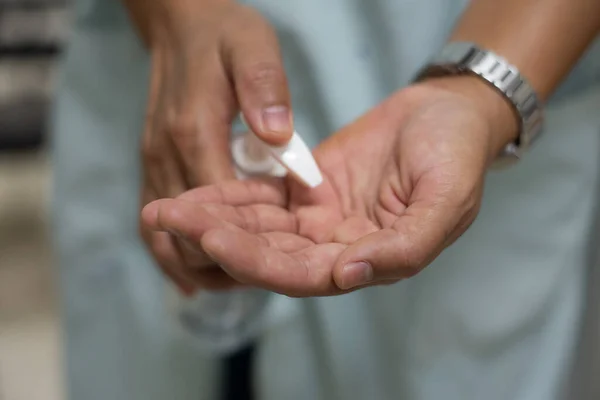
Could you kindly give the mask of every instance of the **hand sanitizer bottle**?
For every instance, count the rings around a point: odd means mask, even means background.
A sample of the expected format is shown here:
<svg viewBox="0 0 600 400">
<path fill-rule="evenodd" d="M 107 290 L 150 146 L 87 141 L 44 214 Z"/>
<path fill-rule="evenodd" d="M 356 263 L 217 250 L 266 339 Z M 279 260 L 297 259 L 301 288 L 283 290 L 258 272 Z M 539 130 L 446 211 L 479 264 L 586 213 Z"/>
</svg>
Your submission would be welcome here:
<svg viewBox="0 0 600 400">
<path fill-rule="evenodd" d="M 175 318 L 174 325 L 177 331 L 202 350 L 220 354 L 235 351 L 258 335 L 263 325 L 270 296 L 270 292 L 256 288 L 244 288 L 223 292 L 201 290 L 194 297 L 186 298 L 169 288 L 167 300 L 171 313 Z M 249 131 L 231 139 L 231 149 L 238 179 L 266 176 L 283 177 L 288 173 L 308 188 L 313 188 L 321 184 L 323 178 L 310 150 L 296 131 L 287 145 L 281 146 L 270 146 L 262 142 L 253 132 Z"/>
</svg>

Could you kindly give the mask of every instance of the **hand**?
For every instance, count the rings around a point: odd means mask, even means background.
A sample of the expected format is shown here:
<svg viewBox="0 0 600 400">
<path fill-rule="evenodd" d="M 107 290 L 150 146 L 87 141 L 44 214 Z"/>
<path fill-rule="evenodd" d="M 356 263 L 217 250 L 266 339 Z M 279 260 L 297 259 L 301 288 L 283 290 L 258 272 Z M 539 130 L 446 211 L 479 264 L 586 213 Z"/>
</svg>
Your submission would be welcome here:
<svg viewBox="0 0 600 400">
<path fill-rule="evenodd" d="M 401 91 L 354 123 L 346 127 L 315 150 L 315 155 L 326 178 L 321 186 L 313 190 L 303 189 L 291 180 L 277 183 L 255 181 L 226 183 L 193 190 L 174 200 L 161 200 L 148 205 L 143 211 L 143 220 L 150 230 L 171 232 L 185 239 L 205 261 L 219 263 L 229 275 L 241 282 L 292 296 L 312 296 L 335 295 L 366 286 L 393 283 L 416 274 L 465 231 L 478 212 L 486 169 L 495 156 L 516 135 L 516 119 L 502 97 L 473 77 L 433 80 Z"/>
<path fill-rule="evenodd" d="M 229 142 L 231 120 L 241 110 L 252 129 L 265 141 L 274 144 L 286 143 L 293 131 L 288 90 L 276 36 L 272 28 L 257 12 L 234 1 L 216 0 L 162 0 L 150 2 L 135 0 L 124 0 L 151 54 L 152 66 L 146 125 L 142 141 L 144 179 L 142 197 L 142 206 L 156 199 L 174 197 L 191 188 L 234 178 L 230 157 Z M 233 282 L 219 270 L 196 271 L 189 277 L 194 265 L 187 265 L 190 260 L 185 247 L 165 234 L 142 229 L 142 235 L 160 266 L 185 293 L 192 290 L 190 282 L 201 279 Z"/>
</svg>

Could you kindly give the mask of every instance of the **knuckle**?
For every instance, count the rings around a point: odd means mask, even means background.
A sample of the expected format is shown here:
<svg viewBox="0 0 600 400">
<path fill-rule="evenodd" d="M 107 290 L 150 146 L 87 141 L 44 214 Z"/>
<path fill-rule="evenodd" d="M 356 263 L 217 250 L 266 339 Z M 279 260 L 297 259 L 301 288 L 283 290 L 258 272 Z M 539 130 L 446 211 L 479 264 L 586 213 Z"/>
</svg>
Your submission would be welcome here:
<svg viewBox="0 0 600 400">
<path fill-rule="evenodd" d="M 241 207 L 237 209 L 238 214 L 239 214 L 242 226 L 239 226 L 245 230 L 252 233 L 262 232 L 261 221 L 258 215 L 256 210 L 252 207 Z"/>
<path fill-rule="evenodd" d="M 455 197 L 454 207 L 456 214 L 461 216 L 457 223 L 459 227 L 467 227 L 474 221 L 478 214 L 481 206 L 481 198 L 480 191 L 474 189 L 470 190 L 466 190 Z M 448 232 L 449 235 L 452 232 Z"/>
<path fill-rule="evenodd" d="M 169 204 L 162 207 L 159 214 L 159 221 L 166 226 L 171 226 L 169 227 L 175 226 L 179 227 L 181 224 L 186 222 L 186 216 L 182 213 L 178 207 Z"/>
<path fill-rule="evenodd" d="M 412 276 L 418 272 L 421 268 L 422 261 L 422 257 L 414 252 L 405 251 L 403 256 L 402 265 L 403 266 L 402 271 L 406 271 L 409 276 Z"/>
<path fill-rule="evenodd" d="M 475 193 L 470 193 L 469 195 L 464 202 L 467 213 L 473 215 L 474 218 L 478 213 L 481 206 L 480 195 Z"/>
<path fill-rule="evenodd" d="M 424 267 L 427 261 L 427 255 L 425 251 L 420 251 L 413 245 L 409 243 L 411 241 L 408 241 L 406 246 L 401 246 L 400 252 L 401 256 L 402 267 L 400 276 L 410 277 L 414 276 L 420 272 Z"/>
<path fill-rule="evenodd" d="M 185 114 L 179 114 L 169 119 L 166 128 L 167 133 L 176 141 L 190 141 L 190 139 L 196 137 L 198 130 L 198 122 L 193 118 Z"/>
<path fill-rule="evenodd" d="M 480 210 L 481 205 L 479 201 L 474 201 L 467 206 L 463 214 L 459 220 L 456 228 L 458 232 L 458 236 L 462 235 L 471 225 L 475 220 Z M 448 237 L 451 237 L 453 232 L 448 233 Z"/>
<path fill-rule="evenodd" d="M 400 225 L 392 230 L 389 237 L 392 241 L 393 245 L 393 249 L 389 259 L 391 269 L 387 275 L 381 278 L 391 279 L 400 278 L 406 276 L 412 276 L 417 273 L 422 269 L 426 256 L 427 244 L 419 242 L 415 237 L 415 230 L 412 226 L 404 225 Z"/>
<path fill-rule="evenodd" d="M 261 62 L 250 66 L 244 70 L 242 77 L 245 84 L 254 88 L 265 88 L 277 84 L 285 82 L 284 72 L 279 64 L 272 62 Z"/>
<path fill-rule="evenodd" d="M 423 261 L 420 259 L 414 258 L 408 258 L 404 266 L 404 270 L 402 275 L 408 278 L 412 277 L 418 274 L 423 268 Z"/>
<path fill-rule="evenodd" d="M 457 191 L 455 198 L 455 202 L 457 206 L 461 209 L 465 210 L 469 210 L 477 207 L 478 199 L 478 194 L 477 196 L 478 191 L 475 185 L 466 185 Z"/>
</svg>

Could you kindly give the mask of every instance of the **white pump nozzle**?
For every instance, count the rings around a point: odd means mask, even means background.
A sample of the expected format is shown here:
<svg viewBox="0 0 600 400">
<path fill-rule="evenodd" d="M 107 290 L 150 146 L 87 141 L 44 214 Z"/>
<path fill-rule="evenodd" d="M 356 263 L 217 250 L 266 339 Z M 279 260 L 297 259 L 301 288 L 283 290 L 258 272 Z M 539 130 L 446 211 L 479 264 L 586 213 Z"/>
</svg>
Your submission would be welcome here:
<svg viewBox="0 0 600 400">
<path fill-rule="evenodd" d="M 259 139 L 260 145 L 264 147 L 274 159 L 286 169 L 298 181 L 308 187 L 313 188 L 317 187 L 322 183 L 323 179 L 322 175 L 310 149 L 302 139 L 298 133 L 294 131 L 292 138 L 286 145 L 280 146 L 274 146 L 268 145 Z M 251 134 L 255 136 L 242 116 L 241 119 L 248 128 Z"/>
</svg>

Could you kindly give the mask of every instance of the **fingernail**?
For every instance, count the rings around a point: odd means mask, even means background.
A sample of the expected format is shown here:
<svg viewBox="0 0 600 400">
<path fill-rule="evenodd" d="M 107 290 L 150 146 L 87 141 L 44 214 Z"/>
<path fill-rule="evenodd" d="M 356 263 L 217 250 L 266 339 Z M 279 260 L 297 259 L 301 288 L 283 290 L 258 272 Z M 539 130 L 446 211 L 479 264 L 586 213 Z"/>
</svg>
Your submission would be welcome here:
<svg viewBox="0 0 600 400">
<path fill-rule="evenodd" d="M 373 280 L 373 270 L 370 264 L 366 262 L 356 262 L 345 265 L 342 271 L 342 280 L 340 288 L 345 290 L 353 288 L 367 284 Z"/>
<path fill-rule="evenodd" d="M 266 131 L 278 133 L 288 133 L 292 131 L 292 127 L 291 114 L 287 106 L 274 106 L 264 109 L 262 115 L 263 123 L 263 127 Z"/>
</svg>

